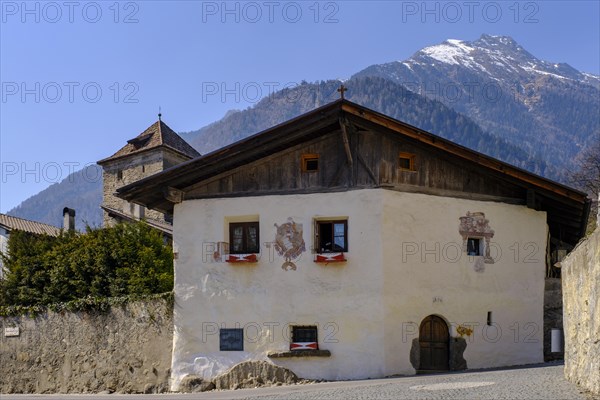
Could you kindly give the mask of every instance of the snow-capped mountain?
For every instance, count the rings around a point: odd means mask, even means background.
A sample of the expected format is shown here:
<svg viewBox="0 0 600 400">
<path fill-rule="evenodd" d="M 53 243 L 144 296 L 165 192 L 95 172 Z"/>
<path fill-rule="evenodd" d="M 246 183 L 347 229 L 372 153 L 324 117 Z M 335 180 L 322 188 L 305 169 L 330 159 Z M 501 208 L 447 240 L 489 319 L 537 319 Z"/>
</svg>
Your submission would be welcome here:
<svg viewBox="0 0 600 400">
<path fill-rule="evenodd" d="M 482 35 L 479 40 L 472 42 L 450 39 L 441 44 L 422 49 L 407 61 L 403 62 L 407 68 L 411 68 L 415 65 L 431 64 L 432 60 L 443 63 L 461 65 L 487 75 L 492 79 L 501 83 L 512 83 L 515 75 L 529 81 L 541 75 L 551 76 L 555 78 L 582 82 L 597 86 L 600 85 L 600 77 L 592 74 L 583 73 L 565 63 L 553 63 L 537 59 L 511 38 L 507 36 L 500 36 Z"/>
<path fill-rule="evenodd" d="M 556 63 L 540 60 L 528 52 L 513 39 L 506 36 L 482 35 L 478 40 L 471 42 L 451 39 L 437 45 L 424 48 L 406 60 L 370 66 L 354 76 L 376 76 L 391 80 L 402 85 L 415 92 L 440 101 L 450 107 L 468 116 L 489 132 L 500 136 L 506 140 L 549 162 L 556 161 L 569 167 L 578 153 L 600 134 L 600 76 L 582 72 L 565 63 Z"/>
</svg>

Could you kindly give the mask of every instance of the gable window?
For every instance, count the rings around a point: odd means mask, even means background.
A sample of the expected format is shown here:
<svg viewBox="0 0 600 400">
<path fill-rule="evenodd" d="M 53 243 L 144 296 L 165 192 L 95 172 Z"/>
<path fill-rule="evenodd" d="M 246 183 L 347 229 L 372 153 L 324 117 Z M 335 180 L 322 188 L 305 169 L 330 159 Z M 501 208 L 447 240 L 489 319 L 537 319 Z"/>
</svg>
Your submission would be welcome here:
<svg viewBox="0 0 600 400">
<path fill-rule="evenodd" d="M 119 181 L 123 179 L 123 171 L 120 169 L 118 169 L 117 172 L 117 180 L 119 180 Z"/>
<path fill-rule="evenodd" d="M 290 350 L 318 350 L 318 345 L 317 326 L 292 326 L 291 328 L 292 338 L 290 346 Z"/>
<path fill-rule="evenodd" d="M 229 223 L 229 232 L 230 254 L 236 254 L 259 253 L 259 222 L 241 222 L 239 223 Z"/>
<path fill-rule="evenodd" d="M 416 157 L 415 154 L 402 152 L 399 155 L 399 166 L 401 170 L 410 171 L 414 171 L 416 170 L 415 165 L 415 161 Z"/>
<path fill-rule="evenodd" d="M 468 238 L 467 241 L 467 255 L 472 256 L 479 256 L 482 254 L 481 247 L 481 239 L 477 238 Z"/>
<path fill-rule="evenodd" d="M 243 351 L 243 329 L 239 328 L 233 329 L 220 329 L 219 333 L 220 343 L 220 351 Z"/>
<path fill-rule="evenodd" d="M 303 154 L 302 157 L 301 162 L 302 168 L 302 172 L 317 172 L 319 168 L 319 155 L 317 154 Z"/>
<path fill-rule="evenodd" d="M 347 220 L 338 220 L 336 221 L 317 221 L 316 238 L 315 242 L 317 245 L 317 252 L 321 253 L 347 252 L 348 248 L 347 231 L 348 231 Z"/>
</svg>

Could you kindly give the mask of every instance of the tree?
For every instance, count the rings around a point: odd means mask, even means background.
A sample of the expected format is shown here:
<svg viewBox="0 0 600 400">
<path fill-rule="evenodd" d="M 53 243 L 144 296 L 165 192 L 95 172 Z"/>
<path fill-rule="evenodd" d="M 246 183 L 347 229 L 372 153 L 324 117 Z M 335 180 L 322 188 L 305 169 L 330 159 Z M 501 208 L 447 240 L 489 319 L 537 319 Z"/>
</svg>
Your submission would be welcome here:
<svg viewBox="0 0 600 400">
<path fill-rule="evenodd" d="M 597 139 L 582 152 L 581 152 L 576 161 L 579 168 L 569 174 L 569 181 L 572 185 L 588 194 L 592 200 L 592 208 L 590 212 L 590 217 L 588 221 L 588 227 L 587 231 L 588 233 L 595 229 L 598 210 L 598 199 L 600 192 L 600 139 Z"/>
<path fill-rule="evenodd" d="M 583 151 L 581 152 L 576 161 L 578 166 L 578 169 L 570 174 L 570 180 L 571 184 L 592 196 L 592 199 L 597 200 L 600 192 L 600 140 L 596 140 Z"/>
<path fill-rule="evenodd" d="M 53 303 L 66 302 L 87 297 L 104 298 L 131 295 L 143 295 L 163 293 L 171 291 L 173 287 L 173 260 L 172 249 L 168 246 L 164 245 L 162 235 L 143 222 L 119 224 L 112 227 L 100 229 L 88 228 L 84 235 L 66 231 L 58 237 L 38 235 L 17 231 L 11 232 L 8 243 L 8 254 L 2 256 L 7 270 L 5 278 L 0 281 L 0 306 L 15 306 L 45 305 Z"/>
</svg>

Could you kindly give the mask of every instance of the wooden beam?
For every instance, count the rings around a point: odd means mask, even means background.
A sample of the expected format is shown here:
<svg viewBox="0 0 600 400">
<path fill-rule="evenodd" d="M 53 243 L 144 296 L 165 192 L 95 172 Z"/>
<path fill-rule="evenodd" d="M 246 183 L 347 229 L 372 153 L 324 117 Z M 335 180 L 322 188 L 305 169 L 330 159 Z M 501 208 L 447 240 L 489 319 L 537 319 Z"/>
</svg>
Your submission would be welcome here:
<svg viewBox="0 0 600 400">
<path fill-rule="evenodd" d="M 352 154 L 350 148 L 349 140 L 347 132 L 347 128 L 345 122 L 340 117 L 340 122 L 342 138 L 344 147 L 346 153 L 348 165 L 352 167 L 353 165 L 353 159 Z"/>
<path fill-rule="evenodd" d="M 375 185 L 376 185 L 379 183 L 375 175 L 368 165 L 367 164 L 360 153 L 361 152 L 357 152 L 357 156 L 358 160 L 360 163 L 365 169 Z"/>
<path fill-rule="evenodd" d="M 186 200 L 210 199 L 215 198 L 233 198 L 240 197 L 263 196 L 285 195 L 300 194 L 327 193 L 332 193 L 343 192 L 351 190 L 355 190 L 366 189 L 363 187 L 350 188 L 345 186 L 338 186 L 336 187 L 324 188 L 320 187 L 310 188 L 292 189 L 270 190 L 249 191 L 222 193 L 215 193 L 195 195 L 190 193 L 186 196 Z"/>
<path fill-rule="evenodd" d="M 541 207 L 540 199 L 536 197 L 536 193 L 535 190 L 531 189 L 527 189 L 526 195 L 527 201 L 527 207 L 538 211 L 541 209 L 540 205 Z"/>
<path fill-rule="evenodd" d="M 163 189 L 164 198 L 168 201 L 175 204 L 178 204 L 182 202 L 184 198 L 185 192 L 179 189 L 172 187 L 168 187 Z"/>
<path fill-rule="evenodd" d="M 458 198 L 475 200 L 500 202 L 510 204 L 521 205 L 525 205 L 525 200 L 519 198 L 515 198 L 467 192 L 441 189 L 415 185 L 405 184 L 387 184 L 378 186 L 381 188 L 395 191 L 411 193 L 417 193 L 437 196 Z"/>
<path fill-rule="evenodd" d="M 168 201 L 163 198 L 165 197 L 161 198 L 156 197 L 156 198 L 149 199 L 145 204 L 140 204 L 145 206 L 149 209 L 151 209 L 159 211 L 165 213 L 171 213 L 173 210 L 173 205 L 174 203 Z"/>
<path fill-rule="evenodd" d="M 342 164 L 339 165 L 336 173 L 334 177 L 331 182 L 330 181 L 329 187 L 336 187 L 342 174 L 345 168 L 345 167 L 342 162 Z"/>
<path fill-rule="evenodd" d="M 339 122 L 340 123 L 342 139 L 347 159 L 347 163 L 349 167 L 350 177 L 349 181 L 351 186 L 355 186 L 355 178 L 353 158 L 350 146 L 349 140 L 346 123 L 344 119 L 340 117 Z"/>
</svg>

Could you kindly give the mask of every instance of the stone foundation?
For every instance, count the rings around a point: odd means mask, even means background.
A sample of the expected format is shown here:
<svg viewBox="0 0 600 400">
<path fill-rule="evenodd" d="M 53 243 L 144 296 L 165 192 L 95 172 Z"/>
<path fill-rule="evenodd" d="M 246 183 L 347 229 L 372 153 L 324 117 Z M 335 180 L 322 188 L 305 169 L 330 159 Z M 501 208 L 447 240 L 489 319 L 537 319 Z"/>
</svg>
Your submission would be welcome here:
<svg viewBox="0 0 600 400">
<path fill-rule="evenodd" d="M 194 375 L 188 375 L 183 378 L 179 386 L 179 391 L 186 393 L 201 392 L 216 389 L 227 390 L 232 389 L 253 388 L 265 386 L 277 386 L 287 384 L 294 384 L 300 382 L 309 382 L 305 380 L 301 380 L 290 370 L 270 363 L 265 361 L 247 361 L 237 364 L 225 373 L 216 377 L 213 381 L 208 381 Z"/>
</svg>

